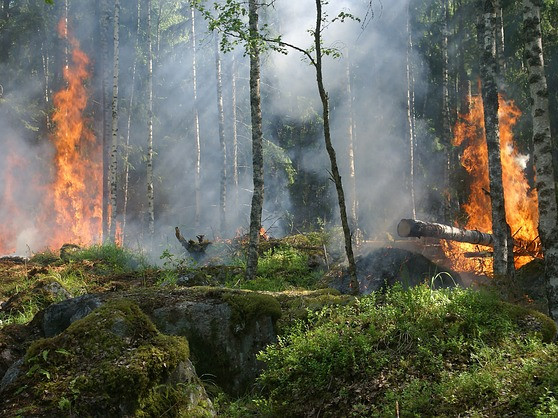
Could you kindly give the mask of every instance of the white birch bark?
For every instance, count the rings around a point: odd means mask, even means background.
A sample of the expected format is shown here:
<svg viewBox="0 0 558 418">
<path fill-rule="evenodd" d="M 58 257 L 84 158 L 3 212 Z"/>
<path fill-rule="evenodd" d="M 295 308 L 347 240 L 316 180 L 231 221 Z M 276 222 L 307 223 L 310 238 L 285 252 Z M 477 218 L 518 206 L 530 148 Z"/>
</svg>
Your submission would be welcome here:
<svg viewBox="0 0 558 418">
<path fill-rule="evenodd" d="M 251 107 L 252 141 L 253 179 L 254 188 L 252 197 L 250 218 L 249 239 L 246 273 L 246 279 L 250 280 L 256 277 L 258 262 L 258 246 L 259 242 L 264 194 L 263 140 L 261 100 L 260 89 L 260 53 L 258 43 L 254 42 L 249 45 L 250 51 L 250 101 Z M 251 38 L 256 40 L 258 33 L 258 5 L 257 0 L 249 0 L 249 29 Z"/>
<path fill-rule="evenodd" d="M 148 221 L 148 228 L 149 238 L 152 245 L 155 230 L 154 199 L 154 184 L 153 161 L 153 56 L 152 45 L 151 22 L 151 0 L 147 0 L 147 17 L 148 63 L 148 81 L 147 85 L 148 91 L 148 105 L 147 138 L 147 180 Z"/>
<path fill-rule="evenodd" d="M 524 0 L 525 55 L 527 67 L 529 71 L 529 84 L 531 99 L 531 108 L 533 123 L 534 160 L 536 173 L 536 189 L 538 194 L 539 212 L 539 223 L 538 227 L 543 249 L 550 315 L 558 322 L 558 214 L 552 157 L 552 142 L 549 115 L 548 90 L 544 68 L 544 64 L 541 29 L 540 10 L 543 2 L 539 0 Z"/>
<path fill-rule="evenodd" d="M 110 186 L 109 190 L 110 210 L 109 233 L 110 241 L 115 244 L 116 238 L 116 225 L 117 203 L 117 170 L 118 148 L 118 93 L 119 71 L 119 21 L 120 5 L 119 0 L 114 0 L 113 31 L 113 71 L 112 108 L 112 125 L 111 123 L 112 138 L 110 156 L 109 178 Z"/>
<path fill-rule="evenodd" d="M 239 205 L 239 190 L 238 157 L 238 142 L 237 119 L 237 106 L 236 97 L 237 91 L 236 84 L 238 75 L 237 74 L 237 66 L 235 58 L 233 54 L 232 61 L 232 78 L 231 83 L 232 97 L 232 101 L 231 105 L 232 109 L 232 153 L 233 151 L 232 160 L 232 171 L 234 191 L 234 210 L 238 211 Z"/>
<path fill-rule="evenodd" d="M 225 123 L 223 97 L 222 74 L 218 37 L 216 33 L 215 40 L 215 54 L 216 74 L 217 96 L 218 125 L 220 149 L 221 153 L 220 191 L 219 207 L 220 229 L 221 234 L 223 237 L 226 233 L 227 226 L 226 221 L 226 193 L 227 171 L 227 153 L 225 137 Z"/>
<path fill-rule="evenodd" d="M 195 14 L 195 8 L 192 4 L 191 9 L 191 31 L 192 53 L 192 72 L 193 94 L 194 116 L 195 153 L 195 173 L 194 177 L 195 197 L 195 225 L 197 229 L 200 223 L 201 203 L 201 142 L 200 137 L 199 114 L 197 91 L 197 48 L 196 37 Z"/>
</svg>

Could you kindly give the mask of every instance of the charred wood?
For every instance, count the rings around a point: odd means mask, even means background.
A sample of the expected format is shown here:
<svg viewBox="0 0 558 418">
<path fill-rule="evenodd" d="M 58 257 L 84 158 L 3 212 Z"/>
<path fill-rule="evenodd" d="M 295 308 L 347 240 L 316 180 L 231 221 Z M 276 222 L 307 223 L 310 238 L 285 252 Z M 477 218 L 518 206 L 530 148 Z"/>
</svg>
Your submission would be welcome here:
<svg viewBox="0 0 558 418">
<path fill-rule="evenodd" d="M 491 247 L 494 245 L 494 238 L 492 234 L 483 232 L 476 230 L 469 230 L 442 224 L 422 221 L 414 219 L 402 219 L 398 225 L 397 232 L 400 237 L 428 237 L 468 243 L 473 244 Z M 542 258 L 539 240 L 526 241 L 518 239 L 514 239 L 514 256 L 529 256 L 538 258 Z M 479 251 L 465 254 L 466 257 L 487 257 L 492 256 L 490 252 Z"/>
<path fill-rule="evenodd" d="M 196 259 L 202 258 L 205 254 L 206 248 L 213 243 L 204 239 L 204 235 L 196 235 L 197 241 L 191 240 L 186 240 L 181 234 L 179 227 L 175 227 L 175 234 L 177 239 L 188 252 Z"/>
</svg>

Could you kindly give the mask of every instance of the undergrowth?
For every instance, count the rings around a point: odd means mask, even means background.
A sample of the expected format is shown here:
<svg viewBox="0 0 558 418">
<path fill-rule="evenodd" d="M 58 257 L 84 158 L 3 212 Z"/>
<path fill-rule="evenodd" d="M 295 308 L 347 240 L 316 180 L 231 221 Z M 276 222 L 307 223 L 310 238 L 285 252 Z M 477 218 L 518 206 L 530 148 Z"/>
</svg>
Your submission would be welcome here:
<svg viewBox="0 0 558 418">
<path fill-rule="evenodd" d="M 555 336 L 556 328 L 550 319 L 526 309 L 503 303 L 490 294 L 461 289 L 433 291 L 423 286 L 404 291 L 399 285 L 382 295 L 374 294 L 361 298 L 357 303 L 347 306 L 326 308 L 316 313 L 309 313 L 309 320 L 298 325 L 258 356 L 268 366 L 259 379 L 260 390 L 274 416 L 395 416 L 397 407 L 401 416 L 509 416 L 545 416 L 546 411 L 556 411 L 558 392 L 558 346 L 547 343 Z"/>
</svg>

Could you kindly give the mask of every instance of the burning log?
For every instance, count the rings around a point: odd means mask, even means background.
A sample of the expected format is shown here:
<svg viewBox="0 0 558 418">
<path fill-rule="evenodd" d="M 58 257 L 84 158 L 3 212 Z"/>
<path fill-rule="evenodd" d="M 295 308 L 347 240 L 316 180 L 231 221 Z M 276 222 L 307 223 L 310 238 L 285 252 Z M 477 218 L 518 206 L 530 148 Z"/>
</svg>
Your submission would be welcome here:
<svg viewBox="0 0 558 418">
<path fill-rule="evenodd" d="M 204 235 L 196 235 L 197 242 L 193 240 L 187 240 L 182 236 L 180 232 L 179 227 L 175 227 L 175 234 L 177 238 L 184 248 L 197 260 L 201 259 L 205 255 L 205 251 L 208 246 L 212 243 L 209 241 L 204 239 Z"/>
<path fill-rule="evenodd" d="M 492 234 L 484 233 L 477 230 L 467 230 L 442 224 L 426 222 L 412 219 L 402 219 L 396 228 L 400 237 L 429 237 L 436 238 L 481 245 L 486 246 L 493 246 L 493 238 Z"/>
<path fill-rule="evenodd" d="M 494 239 L 492 234 L 486 233 L 476 230 L 469 230 L 442 224 L 428 222 L 412 219 L 402 219 L 397 227 L 398 235 L 402 237 L 429 237 L 473 244 L 491 247 L 494 245 Z M 542 258 L 540 246 L 536 240 L 527 242 L 519 239 L 514 239 L 514 255 L 519 256 L 529 256 L 538 258 Z M 479 252 L 477 253 L 469 253 L 466 257 L 486 257 L 488 253 Z"/>
</svg>

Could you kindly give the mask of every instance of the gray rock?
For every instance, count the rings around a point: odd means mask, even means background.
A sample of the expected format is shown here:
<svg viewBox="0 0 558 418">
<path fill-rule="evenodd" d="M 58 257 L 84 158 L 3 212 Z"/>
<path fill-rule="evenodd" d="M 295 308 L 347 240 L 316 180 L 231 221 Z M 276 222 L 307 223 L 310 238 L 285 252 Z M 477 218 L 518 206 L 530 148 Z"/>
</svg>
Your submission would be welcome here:
<svg viewBox="0 0 558 418">
<path fill-rule="evenodd" d="M 43 332 L 46 337 L 52 337 L 62 332 L 70 325 L 74 322 L 84 317 L 102 304 L 101 299 L 95 295 L 85 295 L 75 298 L 66 300 L 56 304 L 51 305 L 45 309 L 43 319 Z"/>
<path fill-rule="evenodd" d="M 21 366 L 23 365 L 23 359 L 19 359 L 10 366 L 4 375 L 0 383 L 0 393 L 10 384 L 16 380 L 20 373 Z"/>
<path fill-rule="evenodd" d="M 231 307 L 227 303 L 216 299 L 207 299 L 203 301 L 194 301 L 184 300 L 154 309 L 151 316 L 158 329 L 165 334 L 179 335 L 184 336 L 188 339 L 193 361 L 200 376 L 207 375 L 226 392 L 235 395 L 243 394 L 248 390 L 263 367 L 262 363 L 256 360 L 257 353 L 262 350 L 269 344 L 276 341 L 276 334 L 272 318 L 266 315 L 258 316 L 246 321 L 233 322 Z"/>
</svg>

